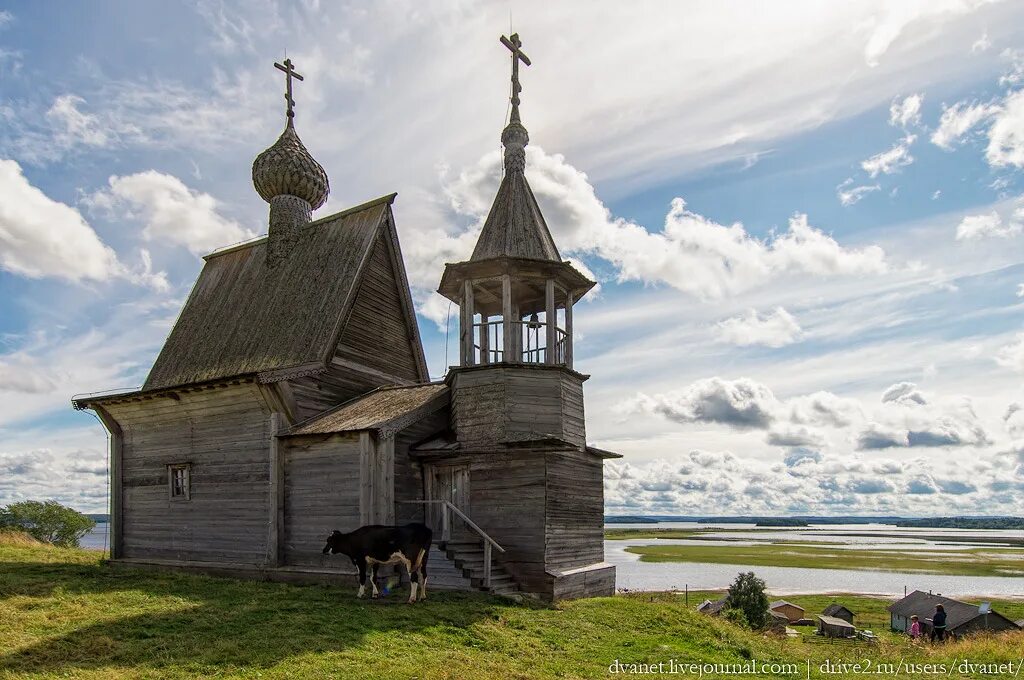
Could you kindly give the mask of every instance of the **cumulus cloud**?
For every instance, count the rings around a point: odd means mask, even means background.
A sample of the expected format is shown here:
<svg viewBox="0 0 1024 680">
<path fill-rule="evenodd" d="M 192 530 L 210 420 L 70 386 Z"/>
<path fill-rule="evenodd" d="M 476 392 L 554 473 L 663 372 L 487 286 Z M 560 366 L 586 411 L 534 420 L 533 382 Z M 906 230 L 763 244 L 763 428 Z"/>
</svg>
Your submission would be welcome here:
<svg viewBox="0 0 1024 680">
<path fill-rule="evenodd" d="M 785 416 L 791 423 L 834 427 L 838 428 L 847 427 L 855 421 L 863 417 L 862 408 L 859 402 L 853 399 L 843 398 L 829 392 L 820 391 L 813 393 L 792 398 L 785 402 Z"/>
<path fill-rule="evenodd" d="M 802 330 L 796 319 L 781 306 L 762 315 L 752 308 L 744 315 L 723 320 L 717 324 L 718 337 L 724 342 L 739 346 L 760 345 L 777 348 L 796 343 L 802 334 Z"/>
<path fill-rule="evenodd" d="M 873 178 L 881 174 L 889 175 L 897 172 L 900 168 L 908 166 L 914 162 L 914 158 L 910 153 L 910 147 L 916 139 L 916 135 L 911 134 L 904 137 L 890 149 L 875 155 L 863 161 L 860 166 Z"/>
<path fill-rule="evenodd" d="M 1009 238 L 1020 234 L 1024 227 L 1018 222 L 1012 221 L 1004 224 L 1002 217 L 994 211 L 986 214 L 970 215 L 963 218 L 956 229 L 956 240 L 978 240 L 986 238 Z"/>
<path fill-rule="evenodd" d="M 947 151 L 955 148 L 972 129 L 989 119 L 1000 111 L 1000 107 L 994 103 L 985 103 L 960 101 L 949 107 L 945 107 L 939 121 L 939 125 L 932 134 L 930 139 L 933 144 Z"/>
<path fill-rule="evenodd" d="M 912 94 L 900 100 L 894 100 L 890 106 L 890 116 L 889 121 L 890 125 L 905 128 L 920 125 L 921 121 L 921 110 L 924 94 Z"/>
<path fill-rule="evenodd" d="M 102 281 L 121 278 L 163 290 L 167 288 L 166 276 L 161 272 L 153 273 L 147 255 L 143 255 L 141 267 L 133 269 L 123 264 L 114 250 L 106 245 L 77 209 L 50 198 L 27 180 L 18 162 L 0 159 L 0 267 L 13 273 L 31 278 L 53 277 L 75 282 Z"/>
<path fill-rule="evenodd" d="M 989 446 L 992 442 L 977 416 L 970 400 L 965 397 L 933 401 L 926 397 L 914 383 L 903 382 L 892 385 L 883 392 L 882 403 L 889 406 L 876 413 L 877 419 L 867 424 L 856 436 L 857 448 L 865 450 L 895 448 Z"/>
<path fill-rule="evenodd" d="M 109 177 L 109 187 L 93 194 L 85 201 L 93 208 L 115 213 L 122 219 L 143 222 L 142 236 L 145 240 L 185 247 L 197 256 L 252 237 L 256 234 L 218 213 L 218 202 L 208 194 L 191 190 L 177 177 L 152 170 L 131 175 Z"/>
<path fill-rule="evenodd" d="M 1010 435 L 1016 438 L 1021 437 L 1024 433 L 1024 406 L 1017 402 L 1013 402 L 1008 407 L 1006 412 L 1003 417 L 1004 427 Z"/>
<path fill-rule="evenodd" d="M 885 272 L 889 266 L 880 247 L 847 248 L 809 222 L 806 214 L 797 214 L 790 219 L 786 230 L 762 239 L 748 233 L 741 223 L 725 225 L 690 210 L 682 198 L 673 199 L 661 231 L 652 231 L 631 221 L 613 217 L 597 196 L 586 174 L 569 165 L 561 154 L 550 155 L 533 145 L 528 150 L 527 175 L 557 242 L 564 253 L 599 257 L 617 267 L 618 280 L 668 285 L 703 300 L 720 299 L 788 275 L 808 274 L 820 277 L 865 275 Z M 436 264 L 438 250 L 453 258 L 471 250 L 479 226 L 492 202 L 500 176 L 500 155 L 492 152 L 475 165 L 453 177 L 444 176 L 445 194 L 454 213 L 474 218 L 474 227 L 458 234 L 434 234 L 425 247 L 408 250 L 414 260 L 421 255 Z M 419 270 L 422 265 L 413 261 L 409 270 Z"/>
<path fill-rule="evenodd" d="M 844 206 L 850 206 L 855 204 L 861 200 L 868 194 L 872 192 L 879 191 L 881 188 L 879 184 L 853 186 L 854 182 L 853 178 L 849 178 L 836 187 L 836 195 L 840 202 Z"/>
<path fill-rule="evenodd" d="M 774 414 L 778 403 L 774 395 L 766 386 L 749 379 L 726 380 L 716 377 L 695 382 L 683 391 L 652 397 L 639 395 L 632 406 L 640 410 L 659 414 L 671 420 L 681 423 L 714 423 L 727 425 L 739 429 L 766 429 L 775 418 Z"/>
<path fill-rule="evenodd" d="M 825 444 L 825 440 L 822 434 L 805 427 L 785 427 L 775 430 L 769 431 L 766 440 L 769 445 L 787 447 L 820 447 Z"/>
<path fill-rule="evenodd" d="M 893 385 L 886 389 L 883 393 L 881 399 L 882 403 L 893 403 L 907 405 L 927 405 L 928 401 L 922 392 L 917 388 L 916 384 L 907 382 L 901 382 Z"/>
</svg>

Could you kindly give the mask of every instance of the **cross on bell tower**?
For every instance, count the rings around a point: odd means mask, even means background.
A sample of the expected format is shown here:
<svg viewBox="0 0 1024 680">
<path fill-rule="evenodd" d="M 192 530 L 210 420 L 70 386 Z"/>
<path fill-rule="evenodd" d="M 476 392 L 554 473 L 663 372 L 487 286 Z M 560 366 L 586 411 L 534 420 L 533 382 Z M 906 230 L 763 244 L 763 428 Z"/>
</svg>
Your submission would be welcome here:
<svg viewBox="0 0 1024 680">
<path fill-rule="evenodd" d="M 562 260 L 525 175 L 525 148 L 528 142 L 528 134 L 519 114 L 520 97 L 519 64 L 531 65 L 517 33 L 499 40 L 511 52 L 512 70 L 511 117 L 502 133 L 505 173 L 470 260 L 447 265 L 438 291 L 460 306 L 460 367 L 504 364 L 573 367 L 572 305 L 595 285 L 571 265 Z"/>
</svg>

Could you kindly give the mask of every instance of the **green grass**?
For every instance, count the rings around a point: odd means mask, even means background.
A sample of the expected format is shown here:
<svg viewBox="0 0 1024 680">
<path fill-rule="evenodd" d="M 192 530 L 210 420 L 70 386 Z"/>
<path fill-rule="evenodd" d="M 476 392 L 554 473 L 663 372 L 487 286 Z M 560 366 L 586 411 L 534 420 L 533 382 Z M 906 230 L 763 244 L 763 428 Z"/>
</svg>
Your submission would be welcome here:
<svg viewBox="0 0 1024 680">
<path fill-rule="evenodd" d="M 825 658 L 951 660 L 958 655 L 994 661 L 1014 661 L 1024 656 L 1024 634 L 989 636 L 940 648 L 913 645 L 895 636 L 875 648 L 834 646 L 777 638 L 694 612 L 694 593 L 688 608 L 679 594 L 641 594 L 567 602 L 553 607 L 535 603 L 518 603 L 476 594 L 432 593 L 428 601 L 408 606 L 402 593 L 380 601 L 356 600 L 353 587 L 295 586 L 113 568 L 102 564 L 97 553 L 32 546 L 0 546 L 0 678 L 42 677 L 109 678 L 193 677 L 494 679 L 501 678 L 606 678 L 611 661 L 656 662 L 670 659 L 737 664 L 751 658 L 800 664 L 794 677 L 806 677 L 805 659 L 811 659 L 811 676 L 824 677 L 816 668 Z"/>
<path fill-rule="evenodd" d="M 775 542 L 746 546 L 724 545 L 649 545 L 628 547 L 626 551 L 641 555 L 641 560 L 651 562 L 686 562 L 806 568 L 868 570 L 978 576 L 1024 576 L 1024 550 L 985 548 L 943 551 L 939 548 L 933 551 L 853 550 L 798 543 Z"/>
</svg>

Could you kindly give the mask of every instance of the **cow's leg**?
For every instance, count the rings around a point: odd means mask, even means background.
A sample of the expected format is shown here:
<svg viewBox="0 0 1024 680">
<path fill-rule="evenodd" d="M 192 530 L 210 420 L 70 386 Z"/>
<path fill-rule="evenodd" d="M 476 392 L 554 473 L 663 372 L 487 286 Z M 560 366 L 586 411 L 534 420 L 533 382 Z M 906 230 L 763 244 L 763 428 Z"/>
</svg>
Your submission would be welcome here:
<svg viewBox="0 0 1024 680">
<path fill-rule="evenodd" d="M 372 590 L 371 599 L 379 599 L 379 593 L 376 582 L 377 578 L 378 563 L 374 562 L 371 566 L 370 571 L 370 579 Z"/>
<path fill-rule="evenodd" d="M 359 598 L 363 598 L 365 593 L 366 569 L 366 564 L 365 560 L 360 560 L 357 564 L 359 571 L 359 581 L 360 585 L 357 596 Z"/>
<path fill-rule="evenodd" d="M 427 599 L 427 591 L 426 587 L 427 577 L 427 568 L 426 559 L 424 558 L 420 566 L 418 573 L 420 592 L 419 598 L 423 600 Z"/>
</svg>

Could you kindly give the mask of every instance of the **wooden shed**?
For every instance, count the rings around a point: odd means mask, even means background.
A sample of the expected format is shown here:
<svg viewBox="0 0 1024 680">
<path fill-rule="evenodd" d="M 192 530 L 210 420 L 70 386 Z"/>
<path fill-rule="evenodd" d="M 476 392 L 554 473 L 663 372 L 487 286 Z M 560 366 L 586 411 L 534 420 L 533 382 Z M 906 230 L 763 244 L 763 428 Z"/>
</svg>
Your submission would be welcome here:
<svg viewBox="0 0 1024 680">
<path fill-rule="evenodd" d="M 832 603 L 823 610 L 822 614 L 828 616 L 844 620 L 852 624 L 854 621 L 855 613 L 846 607 L 838 603 Z"/>
<path fill-rule="evenodd" d="M 853 624 L 840 618 L 824 615 L 818 615 L 818 623 L 817 632 L 825 637 L 836 638 L 850 638 L 855 636 L 856 630 Z"/>
<path fill-rule="evenodd" d="M 784 615 L 790 623 L 794 623 L 804 618 L 805 612 L 804 608 L 784 600 L 779 600 L 769 603 L 769 610 Z"/>
<path fill-rule="evenodd" d="M 270 206 L 268 236 L 208 254 L 198 279 L 141 390 L 74 399 L 74 408 L 94 410 L 111 435 L 111 553 L 114 563 L 194 569 L 281 580 L 348 581 L 351 562 L 320 553 L 330 531 L 422 520 L 435 530 L 431 574 L 448 574 L 442 585 L 507 593 L 526 592 L 548 599 L 613 594 L 616 574 L 603 555 L 603 462 L 618 455 L 587 445 L 582 374 L 573 367 L 573 307 L 595 284 L 561 258 L 524 174 L 527 137 L 515 101 L 504 133 L 505 173 L 471 259 L 446 265 L 438 291 L 459 307 L 459 356 L 442 381 L 430 382 L 391 207 L 394 194 L 312 221 L 312 212 L 326 201 L 329 181 L 296 134 L 290 102 L 286 130 L 253 164 L 253 185 Z"/>
</svg>

